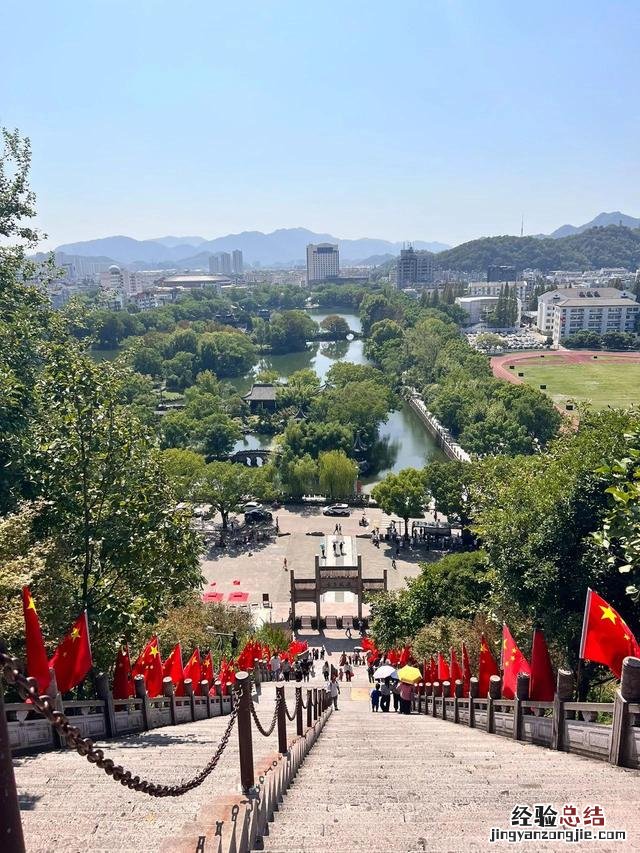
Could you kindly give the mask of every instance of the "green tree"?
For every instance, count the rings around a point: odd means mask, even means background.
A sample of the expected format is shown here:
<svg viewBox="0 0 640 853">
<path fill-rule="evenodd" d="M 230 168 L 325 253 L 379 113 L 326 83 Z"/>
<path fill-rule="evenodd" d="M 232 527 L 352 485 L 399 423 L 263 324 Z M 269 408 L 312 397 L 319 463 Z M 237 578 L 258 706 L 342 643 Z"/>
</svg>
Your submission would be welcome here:
<svg viewBox="0 0 640 853">
<path fill-rule="evenodd" d="M 176 496 L 180 501 L 187 501 L 192 499 L 194 495 L 194 490 L 203 473 L 205 465 L 205 460 L 203 456 L 193 451 L 173 448 L 162 451 L 162 464 Z"/>
<path fill-rule="evenodd" d="M 242 432 L 237 422 L 221 411 L 208 417 L 198 424 L 197 433 L 201 441 L 202 450 L 208 461 L 224 458 L 230 453 L 234 445 L 242 436 Z"/>
<path fill-rule="evenodd" d="M 353 494 L 355 481 L 358 473 L 358 466 L 354 461 L 348 458 L 344 452 L 333 450 L 320 454 L 318 462 L 319 480 L 320 489 L 322 493 L 333 499 Z"/>
<path fill-rule="evenodd" d="M 239 511 L 244 504 L 254 497 L 256 484 L 253 472 L 248 468 L 240 464 L 229 462 L 216 461 L 207 464 L 197 487 L 197 491 L 202 501 L 211 505 L 221 516 L 223 529 L 227 528 L 230 513 Z"/>
<path fill-rule="evenodd" d="M 143 346 L 137 349 L 133 356 L 132 363 L 133 369 L 142 374 L 147 374 L 154 377 L 161 376 L 163 372 L 163 359 L 161 354 L 155 348 Z"/>
<path fill-rule="evenodd" d="M 298 499 L 307 494 L 316 494 L 318 486 L 318 462 L 308 454 L 305 455 L 297 458 L 289 456 L 282 460 L 279 470 L 280 479 L 285 490 L 290 496 Z"/>
<path fill-rule="evenodd" d="M 341 315 L 332 314 L 324 318 L 320 323 L 321 328 L 337 338 L 344 338 L 349 334 L 350 328 L 347 321 Z"/>
<path fill-rule="evenodd" d="M 407 468 L 395 474 L 390 474 L 372 489 L 372 496 L 386 514 L 399 516 L 405 521 L 405 538 L 408 538 L 408 521 L 410 517 L 423 517 L 424 509 L 428 499 L 423 472 L 412 468 Z"/>
<path fill-rule="evenodd" d="M 430 494 L 434 502 L 436 511 L 444 514 L 451 521 L 460 523 L 464 531 L 468 526 L 471 520 L 471 506 L 470 495 L 474 472 L 474 466 L 467 462 L 453 461 L 434 461 L 425 466 L 424 473 L 425 490 Z"/>
</svg>

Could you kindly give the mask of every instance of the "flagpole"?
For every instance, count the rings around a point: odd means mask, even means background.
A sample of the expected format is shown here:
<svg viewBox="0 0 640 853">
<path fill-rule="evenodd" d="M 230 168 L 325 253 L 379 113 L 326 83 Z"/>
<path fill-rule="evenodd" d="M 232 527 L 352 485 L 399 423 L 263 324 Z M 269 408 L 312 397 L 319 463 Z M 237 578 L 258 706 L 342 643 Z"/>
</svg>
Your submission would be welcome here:
<svg viewBox="0 0 640 853">
<path fill-rule="evenodd" d="M 592 589 L 589 587 L 586 595 L 580 646 L 576 677 L 576 693 L 578 701 L 580 700 L 580 690 L 582 670 L 582 665 L 584 649 L 586 640 L 588 615 L 590 608 Z"/>
</svg>

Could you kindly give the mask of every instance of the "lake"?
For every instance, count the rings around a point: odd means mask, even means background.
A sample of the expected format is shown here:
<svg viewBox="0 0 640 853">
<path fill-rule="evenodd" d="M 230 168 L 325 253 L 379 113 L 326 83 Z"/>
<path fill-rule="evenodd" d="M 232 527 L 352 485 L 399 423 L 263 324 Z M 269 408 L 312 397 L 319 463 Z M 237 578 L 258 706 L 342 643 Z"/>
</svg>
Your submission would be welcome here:
<svg viewBox="0 0 640 853">
<path fill-rule="evenodd" d="M 399 410 L 391 412 L 386 421 L 379 427 L 384 459 L 381 470 L 374 475 L 362 478 L 364 489 L 368 491 L 388 474 L 409 467 L 421 468 L 430 459 L 443 457 L 441 451 L 416 414 L 404 403 Z M 331 366 L 339 361 L 360 364 L 370 363 L 364 354 L 364 340 L 357 339 L 349 341 L 312 343 L 305 352 L 266 356 L 261 359 L 254 371 L 265 369 L 277 371 L 280 377 L 285 379 L 294 372 L 306 368 L 313 369 L 320 379 L 324 380 Z M 311 310 L 310 314 L 318 323 L 330 314 L 337 314 L 345 319 L 353 331 L 361 332 L 360 318 L 355 314 L 342 311 L 325 311 Z M 267 448 L 272 440 L 270 436 L 249 435 L 237 443 L 234 450 Z M 252 383 L 253 374 L 232 383 L 243 393 L 247 393 Z"/>
</svg>

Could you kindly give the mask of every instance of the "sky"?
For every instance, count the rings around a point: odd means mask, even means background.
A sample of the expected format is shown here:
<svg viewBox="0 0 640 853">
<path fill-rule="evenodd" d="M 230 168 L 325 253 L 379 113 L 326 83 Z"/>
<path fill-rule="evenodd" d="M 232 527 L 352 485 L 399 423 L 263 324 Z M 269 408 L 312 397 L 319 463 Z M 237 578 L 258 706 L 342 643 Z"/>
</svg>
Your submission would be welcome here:
<svg viewBox="0 0 640 853">
<path fill-rule="evenodd" d="M 38 224 L 49 236 L 46 246 L 121 233 L 140 239 L 170 234 L 215 237 L 240 231 L 302 226 L 343 238 L 374 237 L 395 240 L 437 240 L 452 244 L 486 235 L 519 233 L 522 215 L 525 233 L 546 233 L 565 223 L 582 224 L 601 211 L 617 210 L 640 217 L 640 49 L 640 2 L 636 0 L 538 0 L 533 4 L 501 0 L 190 0 L 56 0 L 4 0 L 0 60 L 0 123 L 30 136 L 33 149 L 32 184 L 37 196 Z"/>
</svg>

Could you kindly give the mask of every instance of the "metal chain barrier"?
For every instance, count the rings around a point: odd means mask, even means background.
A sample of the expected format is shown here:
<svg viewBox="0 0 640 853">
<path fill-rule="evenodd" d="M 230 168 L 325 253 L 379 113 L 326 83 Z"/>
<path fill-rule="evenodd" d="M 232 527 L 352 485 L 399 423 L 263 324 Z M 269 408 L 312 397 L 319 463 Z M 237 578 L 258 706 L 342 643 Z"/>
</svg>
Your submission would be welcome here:
<svg viewBox="0 0 640 853">
<path fill-rule="evenodd" d="M 273 732 L 276 726 L 280 699 L 278 695 L 276 702 L 272 720 L 268 729 L 265 729 L 262 725 L 258 717 L 253 700 L 251 701 L 250 708 L 252 717 L 260 734 L 265 737 L 269 737 Z"/>
<path fill-rule="evenodd" d="M 126 770 L 111 759 L 105 758 L 103 750 L 94 746 L 94 742 L 88 738 L 83 738 L 78 728 L 72 725 L 67 717 L 61 712 L 54 710 L 51 699 L 48 695 L 39 696 L 37 689 L 19 670 L 17 660 L 0 652 L 0 664 L 3 676 L 8 684 L 14 685 L 23 700 L 30 699 L 33 708 L 47 719 L 69 746 L 74 748 L 78 753 L 118 782 L 131 790 L 138 791 L 154 797 L 175 797 L 180 796 L 201 785 L 217 765 L 229 741 L 238 714 L 238 698 L 234 698 L 233 706 L 229 721 L 216 751 L 205 767 L 189 781 L 173 786 L 157 784 L 133 775 L 131 771 Z"/>
<path fill-rule="evenodd" d="M 284 699 L 284 703 L 285 713 L 288 719 L 292 722 L 295 720 L 297 711 L 299 698 L 300 694 L 296 694 L 296 704 L 294 708 L 293 714 L 289 714 L 288 708 L 286 703 L 286 699 Z"/>
</svg>

